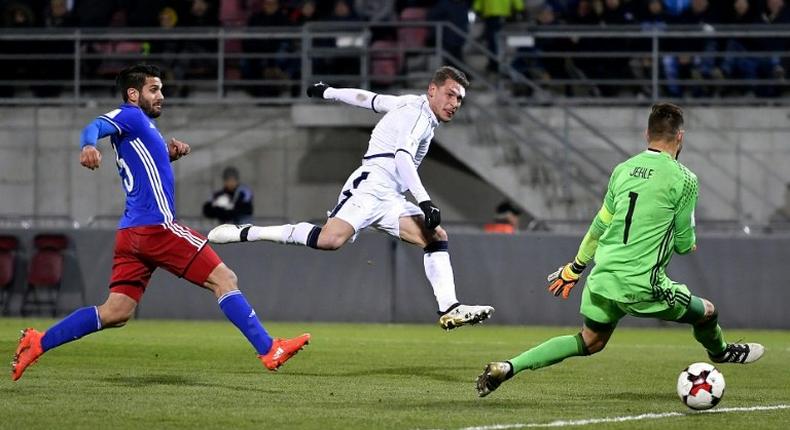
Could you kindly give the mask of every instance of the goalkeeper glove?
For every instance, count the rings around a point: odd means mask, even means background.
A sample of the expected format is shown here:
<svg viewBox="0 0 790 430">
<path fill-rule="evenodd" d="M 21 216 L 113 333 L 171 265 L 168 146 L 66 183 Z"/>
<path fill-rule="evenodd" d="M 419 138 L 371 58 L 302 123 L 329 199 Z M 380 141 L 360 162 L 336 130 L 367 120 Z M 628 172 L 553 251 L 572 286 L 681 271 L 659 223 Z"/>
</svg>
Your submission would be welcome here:
<svg viewBox="0 0 790 430">
<path fill-rule="evenodd" d="M 325 90 L 330 87 L 328 85 L 322 82 L 319 82 L 309 86 L 306 91 L 308 97 L 313 98 L 319 98 L 323 99 Z"/>
<path fill-rule="evenodd" d="M 419 205 L 424 214 L 424 222 L 426 229 L 433 230 L 440 225 L 441 221 L 440 210 L 429 200 L 425 200 L 427 201 L 420 202 Z"/>
<path fill-rule="evenodd" d="M 547 279 L 549 283 L 548 290 L 555 296 L 559 296 L 561 293 L 563 299 L 567 299 L 571 291 L 579 279 L 587 265 L 581 264 L 574 260 L 574 261 L 558 268 L 558 270 L 548 275 Z"/>
</svg>

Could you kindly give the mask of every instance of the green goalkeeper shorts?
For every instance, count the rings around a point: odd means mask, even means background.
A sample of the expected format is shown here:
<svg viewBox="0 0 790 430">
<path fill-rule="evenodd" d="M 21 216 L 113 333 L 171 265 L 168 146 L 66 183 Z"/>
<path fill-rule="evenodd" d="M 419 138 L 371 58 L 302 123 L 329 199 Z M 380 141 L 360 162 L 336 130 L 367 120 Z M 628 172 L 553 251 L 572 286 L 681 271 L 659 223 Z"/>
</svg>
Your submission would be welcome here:
<svg viewBox="0 0 790 430">
<path fill-rule="evenodd" d="M 652 318 L 667 321 L 682 322 L 699 321 L 704 315 L 704 304 L 700 298 L 691 294 L 687 286 L 683 284 L 674 283 L 674 300 L 660 300 L 630 303 L 624 303 L 612 300 L 591 292 L 588 288 L 584 288 L 582 295 L 580 310 L 586 326 L 596 332 L 604 332 L 613 330 L 617 324 L 625 315 L 629 315 L 641 318 Z"/>
</svg>

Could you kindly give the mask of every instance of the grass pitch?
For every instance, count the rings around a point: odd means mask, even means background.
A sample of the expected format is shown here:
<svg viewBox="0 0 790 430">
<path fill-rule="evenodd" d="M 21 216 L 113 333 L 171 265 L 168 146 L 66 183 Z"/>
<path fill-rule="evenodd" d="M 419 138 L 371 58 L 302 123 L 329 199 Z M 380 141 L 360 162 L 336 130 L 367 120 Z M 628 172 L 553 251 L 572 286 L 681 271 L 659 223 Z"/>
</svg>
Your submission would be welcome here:
<svg viewBox="0 0 790 430">
<path fill-rule="evenodd" d="M 314 335 L 311 344 L 277 373 L 266 372 L 236 329 L 226 322 L 188 322 L 134 321 L 124 328 L 99 333 L 49 352 L 15 384 L 7 373 L 0 381 L 0 429 L 158 429 L 162 428 L 287 429 L 460 429 L 471 427 L 483 430 L 538 427 L 629 429 L 787 429 L 790 415 L 790 332 L 725 330 L 726 338 L 760 342 L 767 347 L 766 357 L 751 366 L 720 365 L 728 385 L 718 413 L 693 413 L 681 404 L 675 393 L 676 376 L 688 363 L 707 360 L 688 329 L 618 329 L 604 352 L 588 358 L 573 358 L 547 369 L 523 372 L 484 400 L 476 396 L 473 381 L 488 361 L 507 359 L 551 336 L 576 332 L 574 328 L 480 326 L 445 332 L 434 326 L 354 324 L 266 324 L 272 334 L 291 337 L 307 330 Z M 45 329 L 53 321 L 0 319 L 0 358 L 11 360 L 20 328 L 29 326 Z M 732 408 L 783 405 L 784 409 L 741 411 Z M 604 417 L 632 417 L 626 422 L 595 422 Z M 633 418 L 648 413 L 659 415 Z"/>
</svg>

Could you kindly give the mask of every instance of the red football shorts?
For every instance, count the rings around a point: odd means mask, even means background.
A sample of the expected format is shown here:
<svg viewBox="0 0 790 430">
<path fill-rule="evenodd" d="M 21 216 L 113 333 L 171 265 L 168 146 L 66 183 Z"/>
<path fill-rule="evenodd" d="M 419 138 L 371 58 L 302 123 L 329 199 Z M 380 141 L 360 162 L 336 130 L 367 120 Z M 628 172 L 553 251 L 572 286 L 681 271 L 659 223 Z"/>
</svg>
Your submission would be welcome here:
<svg viewBox="0 0 790 430">
<path fill-rule="evenodd" d="M 119 230 L 116 234 L 112 271 L 109 291 L 126 295 L 139 302 L 155 269 L 160 267 L 199 286 L 203 285 L 211 273 L 222 261 L 207 243 L 206 237 L 188 227 L 177 223 L 170 224 L 132 227 Z"/>
</svg>

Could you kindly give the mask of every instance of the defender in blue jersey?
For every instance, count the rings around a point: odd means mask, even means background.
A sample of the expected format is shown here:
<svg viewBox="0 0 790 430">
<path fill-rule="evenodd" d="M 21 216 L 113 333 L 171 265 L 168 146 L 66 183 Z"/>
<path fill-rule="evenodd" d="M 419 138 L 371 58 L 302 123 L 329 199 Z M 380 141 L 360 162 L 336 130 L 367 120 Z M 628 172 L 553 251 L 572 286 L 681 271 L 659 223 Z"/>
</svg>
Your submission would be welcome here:
<svg viewBox="0 0 790 430">
<path fill-rule="evenodd" d="M 109 137 L 115 153 L 115 160 L 126 196 L 126 205 L 116 236 L 109 296 L 103 305 L 78 309 L 43 333 L 31 328 L 23 330 L 12 364 L 12 380 L 18 380 L 28 366 L 36 362 L 44 352 L 102 329 L 123 326 L 132 316 L 155 269 L 161 267 L 176 275 L 213 292 L 223 313 L 244 335 L 254 348 L 265 367 L 274 371 L 309 342 L 310 334 L 304 334 L 292 339 L 271 338 L 261 324 L 254 311 L 238 288 L 236 275 L 219 258 L 202 235 L 177 221 L 174 200 L 174 177 L 170 163 L 188 154 L 190 150 L 188 145 L 173 138 L 167 144 L 153 120 L 161 115 L 163 101 L 161 75 L 158 68 L 148 65 L 136 65 L 121 71 L 117 81 L 125 102 L 120 107 L 100 116 L 85 128 L 82 135 L 80 163 L 91 170 L 99 167 L 102 155 L 96 147 L 98 139 Z"/>
</svg>

